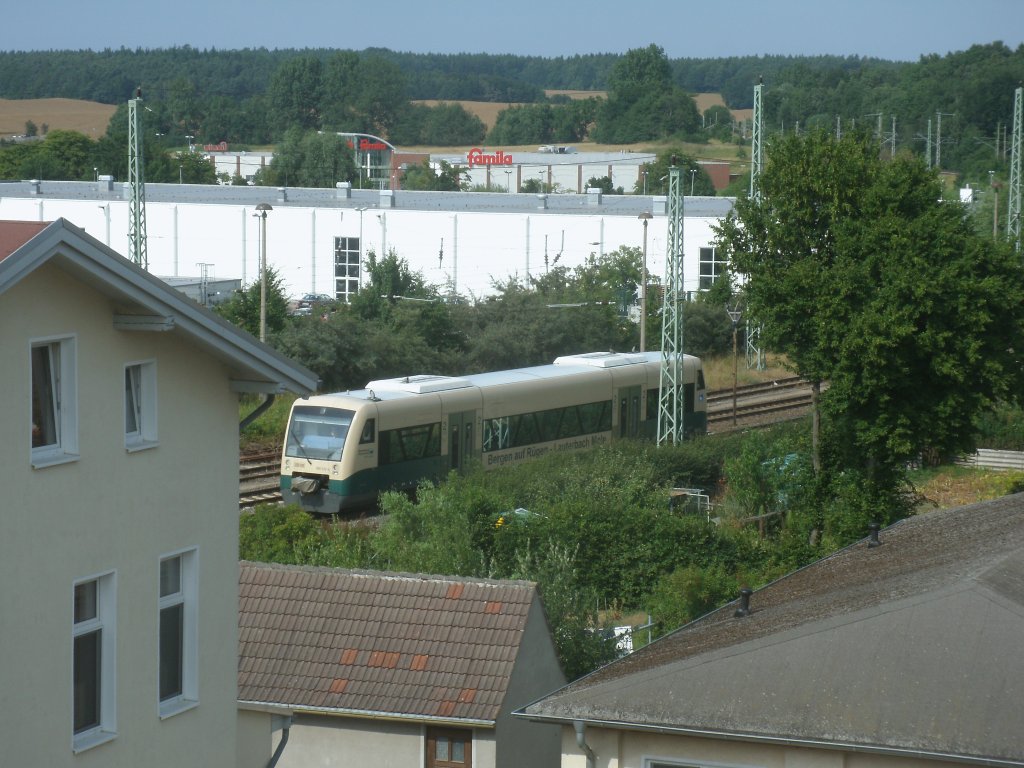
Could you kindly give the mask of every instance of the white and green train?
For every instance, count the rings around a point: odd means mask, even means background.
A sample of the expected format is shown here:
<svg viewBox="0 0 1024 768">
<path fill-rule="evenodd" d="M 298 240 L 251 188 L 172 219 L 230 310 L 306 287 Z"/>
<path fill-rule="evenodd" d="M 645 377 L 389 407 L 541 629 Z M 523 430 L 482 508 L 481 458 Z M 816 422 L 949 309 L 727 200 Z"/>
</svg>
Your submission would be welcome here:
<svg viewBox="0 0 1024 768">
<path fill-rule="evenodd" d="M 373 504 L 381 491 L 414 489 L 422 480 L 442 477 L 452 470 L 461 471 L 474 464 L 490 469 L 544 457 L 554 452 L 586 450 L 618 438 L 655 437 L 657 426 L 661 353 L 604 353 L 562 356 L 549 365 L 462 376 L 418 375 L 370 382 L 364 390 L 320 395 L 298 400 L 293 405 L 282 452 L 281 487 L 283 498 L 313 512 L 334 513 Z M 682 356 L 683 422 L 687 434 L 704 434 L 707 425 L 705 388 L 700 358 Z"/>
</svg>

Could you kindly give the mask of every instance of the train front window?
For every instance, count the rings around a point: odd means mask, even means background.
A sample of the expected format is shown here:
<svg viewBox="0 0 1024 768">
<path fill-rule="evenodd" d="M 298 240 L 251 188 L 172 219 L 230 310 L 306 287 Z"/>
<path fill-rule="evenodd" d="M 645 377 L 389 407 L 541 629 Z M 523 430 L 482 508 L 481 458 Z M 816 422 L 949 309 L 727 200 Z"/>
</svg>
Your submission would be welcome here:
<svg viewBox="0 0 1024 768">
<path fill-rule="evenodd" d="M 296 406 L 293 410 L 286 443 L 286 455 L 292 457 L 335 461 L 340 460 L 345 441 L 354 416 L 354 411 L 316 406 Z"/>
</svg>

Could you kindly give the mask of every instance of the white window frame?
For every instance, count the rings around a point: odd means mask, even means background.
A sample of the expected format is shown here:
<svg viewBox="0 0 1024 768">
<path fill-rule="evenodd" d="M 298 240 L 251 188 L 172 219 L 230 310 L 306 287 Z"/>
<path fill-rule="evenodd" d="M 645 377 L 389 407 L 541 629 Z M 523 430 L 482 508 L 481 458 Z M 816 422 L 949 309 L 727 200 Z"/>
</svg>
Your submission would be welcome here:
<svg viewBox="0 0 1024 768">
<path fill-rule="evenodd" d="M 35 379 L 38 375 L 35 365 L 36 349 L 47 349 L 50 371 L 48 386 L 51 399 L 49 403 L 53 422 L 54 442 L 38 446 L 32 445 L 37 431 L 43 427 L 35 423 L 31 406 L 29 410 L 30 434 L 30 460 L 33 468 L 41 468 L 78 460 L 77 361 L 76 357 L 77 339 L 75 335 L 36 338 L 30 341 L 29 390 L 33 406 L 37 395 Z"/>
<path fill-rule="evenodd" d="M 77 753 L 93 748 L 117 737 L 116 690 L 117 600 L 116 570 L 76 580 L 73 584 L 71 615 L 71 674 L 72 752 Z M 99 720 L 96 726 L 74 733 L 74 712 L 75 638 L 100 630 Z M 96 583 L 96 616 L 76 622 L 74 599 L 77 586 Z"/>
<path fill-rule="evenodd" d="M 155 359 L 127 363 L 124 367 L 125 448 L 128 453 L 152 448 L 158 446 L 157 391 L 157 367 Z M 135 425 L 129 423 L 129 412 L 134 417 Z"/>
<path fill-rule="evenodd" d="M 161 555 L 157 572 L 158 601 L 157 624 L 157 700 L 159 717 L 163 720 L 199 705 L 198 684 L 198 602 L 199 554 L 197 546 Z M 162 656 L 160 633 L 162 610 L 182 605 L 181 692 L 165 699 L 160 699 L 160 675 Z M 177 591 L 162 596 L 161 575 L 163 563 L 177 558 L 180 563 L 180 581 Z"/>
</svg>

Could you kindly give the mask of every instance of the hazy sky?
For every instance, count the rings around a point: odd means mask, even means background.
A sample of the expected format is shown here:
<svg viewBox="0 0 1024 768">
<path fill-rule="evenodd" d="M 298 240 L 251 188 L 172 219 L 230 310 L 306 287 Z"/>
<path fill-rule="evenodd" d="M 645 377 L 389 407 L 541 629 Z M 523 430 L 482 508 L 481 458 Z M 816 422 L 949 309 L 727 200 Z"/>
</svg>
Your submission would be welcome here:
<svg viewBox="0 0 1024 768">
<path fill-rule="evenodd" d="M 974 44 L 1001 40 L 1014 49 L 1024 41 L 1024 0 L 677 0 L 586 0 L 570 3 L 547 0 L 386 0 L 379 2 L 340 0 L 172 0 L 160 2 L 117 0 L 47 0 L 43 2 L 8 2 L 0 15 L 0 50 L 155 48 L 188 45 L 198 48 L 347 48 L 385 47 L 399 51 L 512 53 L 548 56 L 621 51 L 656 43 L 672 58 L 770 54 L 800 55 L 831 54 L 867 56 L 912 61 L 925 54 L 963 50 Z"/>
</svg>

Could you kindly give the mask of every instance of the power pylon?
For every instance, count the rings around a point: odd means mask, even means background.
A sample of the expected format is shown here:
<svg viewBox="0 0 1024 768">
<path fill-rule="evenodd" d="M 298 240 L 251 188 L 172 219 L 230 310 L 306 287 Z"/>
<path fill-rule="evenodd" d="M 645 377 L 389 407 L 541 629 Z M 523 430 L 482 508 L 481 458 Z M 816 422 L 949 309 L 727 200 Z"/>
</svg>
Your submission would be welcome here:
<svg viewBox="0 0 1024 768">
<path fill-rule="evenodd" d="M 138 111 L 142 100 L 141 87 L 136 91 L 136 97 L 128 100 L 129 144 L 128 150 L 129 154 L 128 170 L 130 194 L 129 229 L 128 235 L 132 261 L 148 271 L 144 169 L 142 133 L 140 129 L 140 116 Z"/>
</svg>

